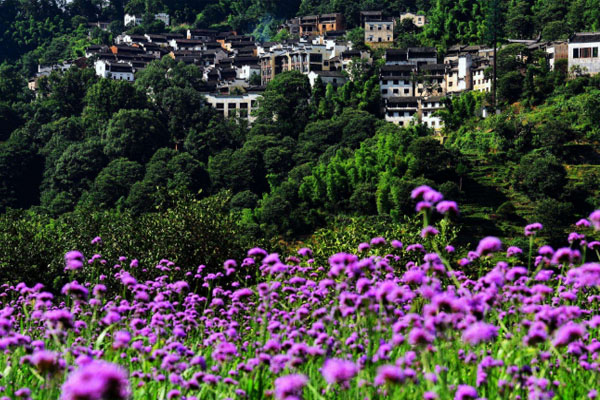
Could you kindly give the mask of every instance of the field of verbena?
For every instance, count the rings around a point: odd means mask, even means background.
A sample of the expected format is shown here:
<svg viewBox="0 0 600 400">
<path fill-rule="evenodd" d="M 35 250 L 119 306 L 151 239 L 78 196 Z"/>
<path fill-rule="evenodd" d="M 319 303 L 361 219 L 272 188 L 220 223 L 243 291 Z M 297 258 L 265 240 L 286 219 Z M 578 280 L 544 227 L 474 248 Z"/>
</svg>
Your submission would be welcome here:
<svg viewBox="0 0 600 400">
<path fill-rule="evenodd" d="M 436 227 L 428 224 L 436 214 L 446 217 L 458 211 L 455 202 L 443 201 L 441 194 L 427 187 L 418 187 L 412 194 L 424 219 L 421 244 L 376 238 L 360 245 L 356 255 L 343 253 L 331 255 L 328 265 L 315 265 L 311 250 L 304 248 L 288 258 L 256 248 L 249 251 L 246 260 L 227 260 L 221 273 L 203 273 L 203 266 L 186 273 L 187 281 L 176 281 L 170 277 L 178 268 L 165 259 L 155 267 L 161 276 L 148 282 L 135 279 L 148 267 L 123 257 L 113 267 L 98 254 L 86 260 L 77 250 L 65 255 L 66 268 L 73 277 L 58 296 L 47 292 L 41 284 L 32 287 L 3 285 L 0 297 L 1 398 L 86 400 L 161 399 L 387 399 L 593 399 L 599 386 L 600 324 L 600 264 L 585 261 L 596 257 L 600 242 L 593 241 L 594 229 L 600 229 L 600 210 L 576 224 L 577 231 L 568 237 L 569 246 L 559 249 L 535 245 L 534 237 L 544 227 L 535 223 L 524 229 L 532 248 L 504 248 L 500 240 L 489 236 L 461 259 L 452 247 L 441 242 L 445 219 Z M 471 278 L 459 271 L 468 265 L 481 276 Z M 83 283 L 82 276 L 95 277 Z M 93 240 L 101 248 L 100 237 Z"/>
</svg>

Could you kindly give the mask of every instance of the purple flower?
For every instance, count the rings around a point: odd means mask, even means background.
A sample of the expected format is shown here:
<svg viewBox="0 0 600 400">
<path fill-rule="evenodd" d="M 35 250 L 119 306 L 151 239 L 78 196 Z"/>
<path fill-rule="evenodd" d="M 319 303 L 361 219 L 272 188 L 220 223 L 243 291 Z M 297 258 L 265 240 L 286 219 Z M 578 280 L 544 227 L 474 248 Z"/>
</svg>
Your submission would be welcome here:
<svg viewBox="0 0 600 400">
<path fill-rule="evenodd" d="M 401 249 L 403 247 L 403 243 L 401 241 L 397 240 L 392 240 L 391 243 L 392 247 L 397 249 Z"/>
<path fill-rule="evenodd" d="M 118 331 L 114 334 L 113 347 L 113 348 L 117 349 L 122 348 L 127 346 L 131 339 L 131 334 L 127 331 Z"/>
<path fill-rule="evenodd" d="M 430 344 L 434 341 L 435 337 L 431 334 L 422 328 L 414 327 L 409 334 L 408 340 L 411 345 L 426 345 Z"/>
<path fill-rule="evenodd" d="M 370 244 L 374 246 L 380 245 L 384 245 L 386 242 L 385 238 L 381 237 L 375 237 L 371 239 Z"/>
<path fill-rule="evenodd" d="M 423 194 L 423 198 L 424 200 L 433 204 L 437 203 L 443 200 L 443 195 L 439 192 L 432 189 L 433 190 L 428 191 Z"/>
<path fill-rule="evenodd" d="M 458 214 L 459 210 L 456 202 L 452 201 L 441 201 L 436 205 L 436 209 L 440 214 L 444 214 L 444 215 L 449 213 Z"/>
<path fill-rule="evenodd" d="M 469 326 L 463 333 L 462 337 L 464 341 L 473 345 L 476 345 L 482 342 L 488 342 L 495 339 L 498 334 L 498 328 L 490 324 L 482 322 L 478 322 Z"/>
<path fill-rule="evenodd" d="M 539 231 L 543 229 L 543 224 L 537 222 L 527 225 L 524 229 L 525 236 L 531 236 L 535 235 Z"/>
<path fill-rule="evenodd" d="M 83 300 L 87 299 L 89 292 L 84 286 L 80 285 L 77 281 L 73 281 L 73 282 L 65 284 L 60 293 L 71 296 L 76 299 Z"/>
<path fill-rule="evenodd" d="M 419 201 L 416 206 L 416 210 L 417 212 L 421 212 L 423 210 L 428 210 L 432 208 L 432 204 L 430 202 L 424 201 Z"/>
<path fill-rule="evenodd" d="M 70 251 L 65 254 L 65 270 L 78 270 L 82 268 L 84 264 L 84 257 L 82 253 L 78 251 Z"/>
<path fill-rule="evenodd" d="M 358 250 L 359 252 L 363 252 L 369 249 L 370 249 L 370 245 L 368 243 L 364 242 L 358 245 Z"/>
<path fill-rule="evenodd" d="M 298 399 L 302 398 L 302 391 L 304 387 L 308 382 L 308 378 L 304 375 L 300 374 L 293 374 L 291 375 L 283 376 L 276 379 L 274 383 L 275 390 L 274 391 L 275 397 L 277 400 Z"/>
<path fill-rule="evenodd" d="M 585 334 L 585 328 L 577 323 L 570 322 L 560 327 L 556 333 L 553 341 L 553 345 L 557 347 L 562 347 L 582 338 Z"/>
<path fill-rule="evenodd" d="M 574 250 L 564 247 L 566 248 L 561 248 L 557 250 L 552 256 L 551 263 L 555 265 L 562 264 L 569 264 L 579 257 L 579 253 L 577 250 Z"/>
<path fill-rule="evenodd" d="M 123 400 L 128 399 L 131 395 L 131 391 L 125 370 L 119 366 L 114 364 L 102 361 L 92 361 L 72 373 L 71 373 L 62 387 L 61 400 Z"/>
<path fill-rule="evenodd" d="M 338 383 L 342 384 L 347 382 L 353 378 L 358 374 L 358 368 L 354 362 L 348 360 L 338 359 L 330 359 L 326 360 L 322 369 L 322 374 L 325 380 L 330 384 Z"/>
<path fill-rule="evenodd" d="M 260 256 L 264 257 L 267 256 L 267 252 L 264 249 L 260 248 L 256 247 L 258 248 L 253 248 L 249 250 L 247 254 L 249 257 Z"/>
<path fill-rule="evenodd" d="M 431 236 L 435 236 L 435 235 L 439 234 L 439 232 L 435 227 L 431 226 L 426 226 L 428 227 L 423 228 L 420 235 L 421 235 L 422 238 L 427 238 Z"/>
<path fill-rule="evenodd" d="M 31 394 L 31 390 L 28 388 L 23 388 L 16 390 L 14 394 L 18 397 L 24 397 L 29 398 L 29 397 Z"/>
<path fill-rule="evenodd" d="M 373 383 L 377 386 L 382 386 L 390 383 L 397 384 L 401 384 L 405 382 L 406 376 L 403 369 L 397 366 L 393 365 L 383 365 L 378 368 L 376 376 Z"/>
<path fill-rule="evenodd" d="M 312 256 L 313 253 L 311 249 L 309 248 L 303 247 L 297 251 L 298 255 L 299 255 L 302 257 L 308 257 Z"/>
<path fill-rule="evenodd" d="M 590 227 L 591 225 L 591 223 L 586 219 L 580 219 L 575 225 L 578 227 Z"/>
<path fill-rule="evenodd" d="M 594 210 L 596 211 L 592 212 L 588 218 L 592 225 L 594 226 L 595 230 L 600 230 L 600 210 Z"/>
<path fill-rule="evenodd" d="M 478 396 L 476 389 L 471 386 L 467 385 L 459 385 L 457 390 L 455 394 L 454 400 L 475 400 Z"/>
<path fill-rule="evenodd" d="M 518 247 L 514 246 L 510 246 L 507 250 L 507 257 L 512 257 L 517 255 L 522 254 L 523 250 Z"/>
<path fill-rule="evenodd" d="M 481 256 L 495 252 L 501 251 L 502 247 L 502 242 L 498 238 L 489 236 L 485 238 L 480 241 L 476 251 Z"/>
<path fill-rule="evenodd" d="M 31 362 L 41 374 L 53 374 L 57 372 L 62 369 L 61 361 L 59 356 L 57 353 L 45 350 L 41 350 L 35 352 L 31 357 Z"/>
<path fill-rule="evenodd" d="M 102 242 L 102 241 L 101 237 L 98 236 L 93 239 L 92 238 L 91 244 L 95 245 L 96 244 L 101 244 Z"/>
<path fill-rule="evenodd" d="M 542 255 L 543 256 L 551 257 L 554 253 L 554 249 L 550 246 L 548 245 L 544 245 L 538 250 L 538 254 Z"/>
<path fill-rule="evenodd" d="M 422 185 L 412 190 L 411 194 L 411 198 L 416 200 L 423 197 L 425 193 L 426 193 L 433 190 L 432 188 L 426 185 Z"/>
</svg>

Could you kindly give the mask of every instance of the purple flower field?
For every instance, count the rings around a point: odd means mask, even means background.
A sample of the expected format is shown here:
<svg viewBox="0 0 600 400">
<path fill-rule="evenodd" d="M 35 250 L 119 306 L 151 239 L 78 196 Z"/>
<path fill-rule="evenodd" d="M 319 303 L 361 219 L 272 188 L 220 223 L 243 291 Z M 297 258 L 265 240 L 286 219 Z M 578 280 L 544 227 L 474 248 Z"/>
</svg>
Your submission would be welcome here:
<svg viewBox="0 0 600 400">
<path fill-rule="evenodd" d="M 122 400 L 127 399 L 426 399 L 595 399 L 600 385 L 600 264 L 588 260 L 598 258 L 599 242 L 592 239 L 600 227 L 600 210 L 579 222 L 563 248 L 555 249 L 534 240 L 543 227 L 535 223 L 523 228 L 531 248 L 506 247 L 498 238 L 486 237 L 473 249 L 458 249 L 440 240 L 450 215 L 460 212 L 457 205 L 425 185 L 411 193 L 424 222 L 419 243 L 402 243 L 402 238 L 375 238 L 360 245 L 355 254 L 331 254 L 328 265 L 317 265 L 311 249 L 302 248 L 292 255 L 271 254 L 260 248 L 251 249 L 244 260 L 228 260 L 220 273 L 207 273 L 203 265 L 186 272 L 186 281 L 171 278 L 180 268 L 165 259 L 155 266 L 141 265 L 134 259 L 104 260 L 99 253 L 88 258 L 76 250 L 65 254 L 65 268 L 72 278 L 59 295 L 46 292 L 43 285 L 1 286 L 0 333 L 0 399 Z M 153 268 L 161 276 L 152 280 L 137 279 Z M 461 270 L 479 270 L 481 276 L 469 276 Z M 92 240 L 101 249 L 101 238 Z"/>
</svg>

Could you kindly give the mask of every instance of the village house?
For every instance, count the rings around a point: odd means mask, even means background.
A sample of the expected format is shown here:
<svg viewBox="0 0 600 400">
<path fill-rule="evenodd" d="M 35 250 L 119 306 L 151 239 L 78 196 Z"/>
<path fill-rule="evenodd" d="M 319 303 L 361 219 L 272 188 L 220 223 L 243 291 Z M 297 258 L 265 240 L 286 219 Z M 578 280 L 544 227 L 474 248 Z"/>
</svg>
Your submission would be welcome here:
<svg viewBox="0 0 600 400">
<path fill-rule="evenodd" d="M 385 120 L 405 127 L 413 123 L 418 123 L 419 99 L 416 97 L 392 97 L 385 99 Z"/>
<path fill-rule="evenodd" d="M 347 76 L 343 72 L 337 71 L 312 71 L 308 74 L 308 78 L 312 88 L 313 87 L 319 76 L 326 87 L 329 83 L 335 88 L 343 86 L 348 80 Z"/>
<path fill-rule="evenodd" d="M 226 118 L 240 118 L 248 120 L 251 123 L 255 121 L 256 117 L 251 114 L 258 108 L 258 99 L 262 96 L 258 93 L 249 92 L 243 94 L 237 95 L 205 94 L 206 101 L 222 115 Z"/>
<path fill-rule="evenodd" d="M 96 75 L 103 78 L 133 82 L 135 78 L 134 73 L 134 69 L 131 63 L 117 62 L 105 60 L 96 60 L 95 67 Z"/>
<path fill-rule="evenodd" d="M 124 19 L 124 23 L 125 27 L 134 26 L 140 26 L 143 22 L 143 17 L 137 15 L 129 14 L 125 14 Z M 170 18 L 169 14 L 163 13 L 155 13 L 155 19 L 163 22 L 166 26 L 170 26 Z"/>
<path fill-rule="evenodd" d="M 392 18 L 387 20 L 377 21 L 368 21 L 364 23 L 364 39 L 366 44 L 372 47 L 388 47 L 394 44 L 394 30 L 395 22 Z"/>
<path fill-rule="evenodd" d="M 412 97 L 415 95 L 413 81 L 413 76 L 416 72 L 415 66 L 410 65 L 385 65 L 381 67 L 380 76 L 380 89 L 381 97 L 385 99 L 395 97 Z"/>
<path fill-rule="evenodd" d="M 583 32 L 574 34 L 569 38 L 568 47 L 568 63 L 569 71 L 573 71 L 578 70 L 580 73 L 594 75 L 600 73 L 600 32 Z"/>
<path fill-rule="evenodd" d="M 313 15 L 293 18 L 287 21 L 279 28 L 288 30 L 289 33 L 294 36 L 312 36 L 323 35 L 327 32 L 334 31 L 345 31 L 345 23 L 343 15 L 340 13 L 333 13 L 331 14 Z"/>
<path fill-rule="evenodd" d="M 422 28 L 427 23 L 425 15 L 421 14 L 415 14 L 410 12 L 406 12 L 401 14 L 400 15 L 400 22 L 402 22 L 407 19 L 412 20 L 413 24 L 418 27 Z"/>
<path fill-rule="evenodd" d="M 443 96 L 431 96 L 421 99 L 421 108 L 420 106 L 421 114 L 421 123 L 424 125 L 437 131 L 441 130 L 443 126 L 443 122 L 441 118 L 436 112 L 444 108 L 443 100 Z"/>
</svg>

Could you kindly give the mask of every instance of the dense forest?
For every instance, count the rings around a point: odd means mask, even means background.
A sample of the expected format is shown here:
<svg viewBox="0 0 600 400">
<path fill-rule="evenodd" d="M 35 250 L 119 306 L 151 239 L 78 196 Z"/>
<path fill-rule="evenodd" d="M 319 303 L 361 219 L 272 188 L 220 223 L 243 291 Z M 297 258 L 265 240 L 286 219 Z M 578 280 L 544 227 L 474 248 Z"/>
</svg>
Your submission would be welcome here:
<svg viewBox="0 0 600 400">
<path fill-rule="evenodd" d="M 599 130 L 600 106 L 600 77 L 569 77 L 564 65 L 550 72 L 545 57 L 518 44 L 507 45 L 498 53 L 498 98 L 502 113 L 483 120 L 479 111 L 490 99 L 471 92 L 448 100 L 442 116 L 446 126 L 441 143 L 428 128 L 418 125 L 402 128 L 381 120 L 378 79 L 382 53 L 373 50 L 374 63 L 354 62 L 349 72 L 353 79 L 338 89 L 318 81 L 312 89 L 306 76 L 293 72 L 278 75 L 266 88 L 253 125 L 222 117 L 206 103 L 201 92 L 203 76 L 196 67 L 165 58 L 137 73 L 135 84 L 98 78 L 91 68 L 73 68 L 42 79 L 36 96 L 27 89 L 27 79 L 38 65 L 78 56 L 89 43 L 109 43 L 122 29 L 123 12 L 147 14 L 166 10 L 174 20 L 169 29 L 157 21 L 134 28 L 151 32 L 208 27 L 272 36 L 285 17 L 333 11 L 344 12 L 350 28 L 356 25 L 361 10 L 382 9 L 390 15 L 406 10 L 425 11 L 430 21 L 422 31 L 399 24 L 397 44 L 432 45 L 442 50 L 455 43 L 484 43 L 489 32 L 487 1 L 291 1 L 281 2 L 252 0 L 207 2 L 188 1 L 70 2 L 5 0 L 0 5 L 0 141 L 0 233 L 5 239 L 0 256 L 3 278 L 12 278 L 15 270 L 38 266 L 73 245 L 103 232 L 115 239 L 115 256 L 119 249 L 150 248 L 151 243 L 123 234 L 125 227 L 145 226 L 150 231 L 168 218 L 162 253 L 192 264 L 199 256 L 192 244 L 209 233 L 209 229 L 185 236 L 181 231 L 186 222 L 172 213 L 205 213 L 237 242 L 264 240 L 276 246 L 310 238 L 315 231 L 341 225 L 356 228 L 358 220 L 375 229 L 397 229 L 414 209 L 408 195 L 417 184 L 435 185 L 446 195 L 465 203 L 462 218 L 465 242 L 478 235 L 482 226 L 510 239 L 522 223 L 539 219 L 548 227 L 543 234 L 552 241 L 560 238 L 573 220 L 600 206 Z M 574 31 L 599 29 L 600 1 L 514 1 L 501 4 L 502 38 L 564 38 Z M 220 246 L 204 249 L 201 257 L 222 260 L 230 255 Z M 112 20 L 110 31 L 88 30 L 86 21 Z M 45 254 L 32 262 L 32 255 L 42 248 Z M 359 46 L 362 40 L 350 31 Z"/>
</svg>

